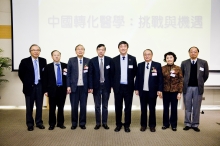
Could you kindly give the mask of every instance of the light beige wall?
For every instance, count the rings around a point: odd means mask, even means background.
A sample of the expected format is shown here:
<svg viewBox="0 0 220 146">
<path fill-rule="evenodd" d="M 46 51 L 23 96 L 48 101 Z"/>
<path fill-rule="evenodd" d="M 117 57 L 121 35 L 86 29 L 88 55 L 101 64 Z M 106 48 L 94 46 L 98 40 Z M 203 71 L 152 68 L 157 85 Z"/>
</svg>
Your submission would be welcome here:
<svg viewBox="0 0 220 146">
<path fill-rule="evenodd" d="M 17 75 L 17 72 L 12 72 L 8 70 L 5 70 L 5 76 L 9 81 L 8 83 L 4 83 L 0 85 L 0 94 L 1 98 L 0 101 L 0 105 L 6 105 L 21 106 L 25 105 L 24 94 L 23 96 L 22 89 L 22 84 Z M 10 4 L 10 0 L 0 0 L 0 25 L 11 25 L 11 19 Z M 220 105 L 220 90 L 218 89 L 206 89 L 204 94 L 205 100 L 203 101 L 203 105 Z M 4 56 L 11 57 L 12 51 L 11 39 L 0 39 L 0 46 L 4 51 L 2 55 Z M 139 107 L 139 99 L 140 98 L 135 95 L 134 94 L 133 101 L 133 105 L 138 105 Z M 93 98 L 91 94 L 90 94 L 88 98 L 88 105 L 93 105 Z M 109 105 L 114 105 L 114 98 L 113 93 L 111 93 L 110 102 L 109 100 Z M 161 105 L 162 104 L 162 100 L 158 99 L 156 104 Z M 66 105 L 70 105 L 69 99 L 67 96 Z M 43 105 L 46 105 L 45 101 Z"/>
</svg>

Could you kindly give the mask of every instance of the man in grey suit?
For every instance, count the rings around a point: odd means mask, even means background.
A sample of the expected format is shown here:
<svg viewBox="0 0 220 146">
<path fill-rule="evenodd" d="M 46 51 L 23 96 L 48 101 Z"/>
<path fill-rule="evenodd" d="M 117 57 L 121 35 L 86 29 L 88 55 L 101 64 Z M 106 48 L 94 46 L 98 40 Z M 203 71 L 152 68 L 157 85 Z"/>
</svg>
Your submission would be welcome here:
<svg viewBox="0 0 220 146">
<path fill-rule="evenodd" d="M 197 58 L 199 53 L 199 49 L 194 46 L 190 48 L 188 52 L 189 52 L 190 59 L 188 59 L 182 62 L 181 67 L 184 79 L 183 94 L 184 101 L 185 107 L 185 121 L 184 119 L 185 126 L 182 130 L 189 130 L 191 127 L 195 132 L 200 132 L 200 129 L 198 128 L 199 124 L 200 114 L 200 109 L 202 100 L 202 96 L 204 91 L 204 84 L 208 78 L 209 74 L 209 69 L 207 61 Z"/>
<path fill-rule="evenodd" d="M 86 111 L 88 92 L 88 69 L 89 59 L 84 57 L 83 57 L 85 50 L 85 49 L 82 44 L 81 46 L 80 44 L 75 47 L 75 51 L 77 55 L 76 57 L 73 57 L 69 59 L 67 67 L 68 72 L 67 73 L 67 93 L 70 94 L 71 112 L 71 117 L 72 125 L 71 129 L 73 130 L 76 129 L 78 122 L 78 106 L 80 101 L 80 110 L 79 125 L 81 128 L 82 129 L 86 129 Z"/>
</svg>

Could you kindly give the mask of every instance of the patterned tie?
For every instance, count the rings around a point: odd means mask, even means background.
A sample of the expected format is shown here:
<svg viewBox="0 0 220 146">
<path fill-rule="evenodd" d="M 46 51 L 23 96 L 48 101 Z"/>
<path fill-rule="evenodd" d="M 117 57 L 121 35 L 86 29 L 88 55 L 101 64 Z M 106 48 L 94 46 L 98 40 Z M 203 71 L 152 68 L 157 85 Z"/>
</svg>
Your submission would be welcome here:
<svg viewBox="0 0 220 146">
<path fill-rule="evenodd" d="M 102 59 L 101 58 L 100 67 L 99 65 L 100 71 L 100 82 L 104 82 L 104 68 Z"/>
<path fill-rule="evenodd" d="M 82 60 L 80 58 L 80 64 L 82 64 Z"/>
<path fill-rule="evenodd" d="M 146 68 L 149 69 L 149 64 L 148 62 Z"/>
<path fill-rule="evenodd" d="M 37 85 L 39 80 L 38 73 L 38 60 L 34 60 L 34 65 L 35 79 L 35 84 Z"/>
<path fill-rule="evenodd" d="M 58 86 L 61 86 L 62 84 L 62 79 L 61 75 L 60 64 L 56 64 L 57 68 L 57 82 L 56 82 Z"/>
<path fill-rule="evenodd" d="M 125 59 L 125 57 L 121 57 L 123 58 L 124 61 Z"/>
</svg>

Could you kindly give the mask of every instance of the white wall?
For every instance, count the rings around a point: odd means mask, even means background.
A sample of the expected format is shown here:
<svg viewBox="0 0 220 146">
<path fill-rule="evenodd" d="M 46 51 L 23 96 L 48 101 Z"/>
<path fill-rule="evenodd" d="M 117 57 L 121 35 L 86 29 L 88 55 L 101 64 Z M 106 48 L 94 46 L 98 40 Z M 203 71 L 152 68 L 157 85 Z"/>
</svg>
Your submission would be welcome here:
<svg viewBox="0 0 220 146">
<path fill-rule="evenodd" d="M 1 97 L 0 102 L 0 106 L 2 105 L 6 105 L 21 106 L 25 105 L 25 101 L 24 96 L 22 92 L 22 84 L 18 77 L 17 72 L 12 72 L 9 70 L 5 70 L 4 73 L 7 76 L 3 77 L 9 80 L 9 82 L 7 83 L 2 83 L 0 86 L 0 95 Z M 0 25 L 11 25 L 11 19 L 10 4 L 10 0 L 0 0 Z M 220 105 L 220 90 L 218 89 L 206 89 L 204 95 L 207 98 L 203 101 L 203 105 Z M 0 47 L 5 51 L 1 54 L 4 56 L 11 57 L 12 52 L 10 51 L 12 50 L 11 39 L 0 39 Z M 139 99 L 140 98 L 135 95 L 134 94 L 133 101 L 133 105 L 138 105 L 139 107 Z M 92 105 L 94 103 L 92 95 L 90 94 L 88 98 L 88 105 Z M 109 105 L 113 105 L 114 103 L 114 98 L 112 93 L 111 95 Z M 162 104 L 162 100 L 160 99 L 159 98 L 157 104 L 160 105 Z M 69 99 L 67 96 L 66 105 L 70 104 L 69 103 Z"/>
</svg>

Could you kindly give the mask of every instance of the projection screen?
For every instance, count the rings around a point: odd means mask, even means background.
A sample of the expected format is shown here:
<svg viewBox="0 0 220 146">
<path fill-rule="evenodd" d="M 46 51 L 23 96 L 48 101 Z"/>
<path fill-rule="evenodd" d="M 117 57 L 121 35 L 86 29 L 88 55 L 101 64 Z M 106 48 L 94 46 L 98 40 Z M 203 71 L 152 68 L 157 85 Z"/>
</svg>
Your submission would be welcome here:
<svg viewBox="0 0 220 146">
<path fill-rule="evenodd" d="M 62 55 L 61 62 L 67 62 L 69 58 L 75 56 L 75 46 L 81 44 L 86 48 L 85 56 L 89 58 L 96 56 L 96 46 L 101 43 L 106 45 L 107 50 L 106 55 L 112 57 L 117 56 L 119 52 L 117 47 L 119 42 L 123 40 L 129 43 L 128 53 L 136 57 L 138 62 L 143 61 L 142 50 L 149 49 L 153 49 L 153 61 L 161 62 L 164 66 L 163 56 L 166 52 L 171 51 L 177 55 L 177 60 L 175 64 L 180 65 L 182 61 L 189 58 L 188 53 L 188 49 L 192 46 L 197 46 L 200 50 L 199 57 L 208 61 L 211 70 L 220 71 L 220 56 L 220 43 L 218 43 L 220 39 L 220 12 L 219 8 L 220 4 L 219 0 L 207 0 L 203 1 L 199 0 L 180 0 L 176 1 L 172 0 L 140 0 L 136 1 L 132 0 L 61 0 L 11 0 L 13 33 L 12 46 L 13 70 L 16 71 L 22 58 L 30 56 L 29 51 L 30 44 L 37 44 L 42 48 L 41 56 L 47 59 L 48 63 L 52 61 L 50 54 L 52 50 L 59 50 Z"/>
</svg>

